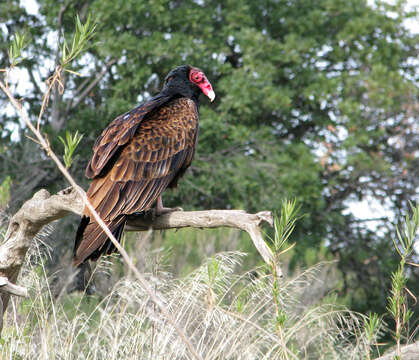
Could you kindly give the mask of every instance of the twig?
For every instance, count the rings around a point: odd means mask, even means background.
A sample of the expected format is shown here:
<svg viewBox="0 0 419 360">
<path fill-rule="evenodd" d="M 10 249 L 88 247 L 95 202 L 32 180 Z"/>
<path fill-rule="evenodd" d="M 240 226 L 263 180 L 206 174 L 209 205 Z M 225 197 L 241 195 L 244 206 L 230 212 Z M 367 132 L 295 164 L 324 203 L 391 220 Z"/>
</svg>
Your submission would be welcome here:
<svg viewBox="0 0 419 360">
<path fill-rule="evenodd" d="M 6 292 L 10 294 L 23 297 L 27 297 L 28 295 L 28 290 L 25 288 L 12 283 L 5 277 L 0 277 L 0 292 Z"/>
<path fill-rule="evenodd" d="M 58 35 L 57 42 L 57 46 L 55 54 L 55 69 L 59 68 L 60 62 L 60 49 L 62 33 L 62 28 L 63 18 L 64 14 L 69 6 L 73 0 L 68 0 L 63 4 L 61 6 L 58 15 L 58 20 L 57 29 Z M 59 116 L 59 102 L 63 99 L 61 94 L 58 85 L 53 90 L 52 115 L 52 124 L 55 129 L 59 130 L 60 125 Z M 51 85 L 56 83 L 55 82 L 51 82 Z M 50 88 L 47 93 L 52 90 Z"/>
<path fill-rule="evenodd" d="M 71 98 L 68 102 L 66 112 L 70 111 L 68 110 L 76 108 L 80 103 L 90 92 L 104 76 L 112 65 L 116 63 L 116 59 L 112 59 L 106 64 L 105 68 L 86 88 L 73 105 Z"/>
<path fill-rule="evenodd" d="M 265 211 L 254 214 L 249 214 L 242 210 L 206 210 L 204 211 L 196 211 L 188 212 L 180 211 L 167 214 L 158 217 L 153 220 L 149 217 L 137 216 L 132 216 L 128 217 L 127 231 L 143 231 L 151 228 L 158 230 L 189 227 L 198 228 L 207 228 L 228 227 L 240 229 L 248 233 L 256 248 L 266 263 L 270 265 L 275 262 L 272 252 L 263 239 L 260 226 L 264 221 L 273 227 L 273 218 L 271 212 Z M 278 266 L 277 271 L 279 277 L 282 277 L 282 271 Z"/>
<path fill-rule="evenodd" d="M 268 211 L 251 214 L 241 210 L 208 210 L 204 211 L 178 211 L 154 217 L 147 213 L 128 216 L 126 228 L 127 231 L 146 231 L 150 229 L 159 230 L 176 229 L 189 227 L 202 229 L 207 228 L 227 227 L 240 229 L 247 232 L 266 263 L 271 265 L 273 258 L 272 252 L 263 240 L 260 228 L 261 224 L 265 222 L 272 226 L 272 214 Z M 27 201 L 13 217 L 10 222 L 9 230 L 6 234 L 6 239 L 11 237 L 10 229 L 17 228 L 20 223 L 30 224 L 34 225 L 28 232 L 31 236 L 44 225 L 67 215 L 71 212 L 79 215 L 83 213 L 84 204 L 82 198 L 76 190 L 70 187 L 61 191 L 57 194 L 52 196 L 45 190 L 39 190 L 31 199 Z M 0 273 L 4 262 L 2 257 L 4 244 L 0 248 Z"/>
</svg>

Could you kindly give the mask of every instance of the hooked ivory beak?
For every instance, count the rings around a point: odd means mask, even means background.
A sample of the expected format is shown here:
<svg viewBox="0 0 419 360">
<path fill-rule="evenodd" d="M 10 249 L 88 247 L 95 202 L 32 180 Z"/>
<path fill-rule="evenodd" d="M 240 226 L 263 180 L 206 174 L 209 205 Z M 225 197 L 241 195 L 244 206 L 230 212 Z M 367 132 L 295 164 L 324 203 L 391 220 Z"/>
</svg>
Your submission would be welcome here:
<svg viewBox="0 0 419 360">
<path fill-rule="evenodd" d="M 212 90 L 210 90 L 206 95 L 210 100 L 212 102 L 214 101 L 215 97 L 215 92 Z"/>
</svg>

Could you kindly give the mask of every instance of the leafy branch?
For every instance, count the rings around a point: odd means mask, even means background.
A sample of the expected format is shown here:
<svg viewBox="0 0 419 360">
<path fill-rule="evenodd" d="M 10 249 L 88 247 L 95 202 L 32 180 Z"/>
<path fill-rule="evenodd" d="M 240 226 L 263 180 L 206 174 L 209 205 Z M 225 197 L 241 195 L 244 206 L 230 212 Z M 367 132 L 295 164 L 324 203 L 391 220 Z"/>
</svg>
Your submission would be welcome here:
<svg viewBox="0 0 419 360">
<path fill-rule="evenodd" d="M 66 131 L 66 134 L 65 139 L 60 136 L 59 135 L 59 140 L 63 143 L 64 147 L 64 153 L 63 158 L 65 165 L 67 169 L 70 168 L 73 161 L 73 154 L 78 145 L 82 139 L 83 135 L 78 133 L 78 131 L 77 130 L 73 136 L 69 131 Z"/>
<path fill-rule="evenodd" d="M 367 348 L 366 356 L 367 360 L 371 360 L 370 348 L 376 343 L 378 334 L 382 326 L 382 321 L 381 317 L 379 317 L 377 313 L 370 313 L 364 320 L 364 333 L 366 337 L 366 350 Z"/>
<path fill-rule="evenodd" d="M 295 199 L 291 200 L 286 200 L 282 201 L 280 217 L 275 217 L 274 223 L 275 233 L 273 241 L 274 251 L 279 256 L 288 251 L 296 244 L 293 244 L 287 248 L 283 249 L 295 227 L 296 222 L 301 218 L 298 214 L 300 207 L 296 205 L 296 200 Z"/>
<path fill-rule="evenodd" d="M 70 47 L 65 39 L 63 40 L 61 60 L 61 65 L 63 69 L 76 58 L 82 53 L 87 50 L 90 41 L 94 36 L 97 25 L 98 24 L 94 22 L 89 14 L 84 25 L 80 20 L 79 16 L 77 14 L 75 21 L 76 26 L 74 35 Z M 65 70 L 67 71 L 73 72 L 67 69 Z"/>
<path fill-rule="evenodd" d="M 273 278 L 272 291 L 276 312 L 275 325 L 282 343 L 282 349 L 288 349 L 284 335 L 284 328 L 286 324 L 287 318 L 286 312 L 282 309 L 280 299 L 280 277 L 277 271 L 277 265 L 280 256 L 294 247 L 295 243 L 289 246 L 286 246 L 288 240 L 295 227 L 296 222 L 302 217 L 298 215 L 300 207 L 296 205 L 296 199 L 291 200 L 285 200 L 282 202 L 280 216 L 275 216 L 274 221 L 274 227 L 275 231 L 273 241 L 273 255 L 274 259 L 271 265 L 271 269 Z M 287 351 L 284 351 L 284 358 L 287 360 L 289 359 Z"/>
<path fill-rule="evenodd" d="M 77 72 L 67 69 L 68 65 L 87 49 L 90 41 L 94 36 L 97 25 L 91 18 L 90 14 L 84 24 L 83 24 L 78 16 L 76 16 L 76 24 L 75 31 L 70 48 L 64 38 L 62 48 L 61 63 L 57 65 L 53 74 L 47 81 L 48 86 L 43 98 L 42 104 L 37 123 L 37 129 L 39 132 L 40 126 L 40 121 L 42 117 L 49 100 L 51 91 L 54 86 L 58 86 L 58 91 L 61 95 L 64 90 L 64 84 L 62 78 L 62 72 L 65 71 L 79 75 Z"/>
<path fill-rule="evenodd" d="M 17 33 L 13 35 L 13 39 L 10 45 L 8 53 L 10 63 L 10 67 L 15 67 L 23 58 L 22 52 L 23 50 L 27 45 L 25 38 L 25 36 L 26 35 Z"/>
<path fill-rule="evenodd" d="M 415 266 L 419 265 L 407 261 L 413 252 L 413 245 L 419 226 L 419 204 L 415 208 L 411 203 L 412 216 L 406 215 L 402 227 L 396 226 L 397 240 L 393 238 L 394 245 L 397 252 L 401 257 L 399 265 L 396 271 L 392 273 L 392 283 L 391 294 L 388 299 L 388 304 L 387 308 L 394 320 L 396 325 L 394 336 L 396 343 L 396 360 L 401 360 L 401 340 L 402 334 L 406 329 L 409 321 L 413 313 L 408 307 L 407 295 L 410 295 L 416 302 L 416 298 L 406 286 L 407 280 L 405 273 L 405 267 L 406 263 Z"/>
</svg>

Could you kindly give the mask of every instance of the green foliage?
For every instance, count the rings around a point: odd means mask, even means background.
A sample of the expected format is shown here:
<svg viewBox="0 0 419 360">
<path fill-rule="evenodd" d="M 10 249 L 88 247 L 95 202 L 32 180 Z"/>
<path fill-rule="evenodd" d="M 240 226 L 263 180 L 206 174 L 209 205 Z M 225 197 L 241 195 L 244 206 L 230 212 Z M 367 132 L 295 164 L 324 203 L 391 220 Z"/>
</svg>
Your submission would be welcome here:
<svg viewBox="0 0 419 360">
<path fill-rule="evenodd" d="M 94 22 L 89 14 L 84 24 L 80 20 L 79 16 L 77 14 L 75 21 L 76 26 L 74 35 L 73 36 L 70 48 L 65 39 L 64 39 L 62 47 L 61 56 L 61 64 L 64 68 L 81 54 L 85 52 L 90 46 L 89 42 L 93 37 L 95 33 L 97 24 Z"/>
<path fill-rule="evenodd" d="M 278 309 L 275 320 L 276 322 L 277 329 L 278 331 L 283 327 L 286 325 L 287 316 L 285 311 L 282 309 Z"/>
<path fill-rule="evenodd" d="M 281 299 L 281 280 L 278 273 L 279 257 L 283 254 L 291 249 L 295 244 L 295 243 L 284 249 L 285 245 L 294 229 L 296 222 L 299 218 L 298 214 L 299 208 L 296 204 L 296 199 L 292 200 L 283 200 L 281 210 L 280 217 L 275 216 L 274 221 L 274 230 L 275 230 L 273 242 L 273 251 L 274 259 L 271 265 L 272 279 L 272 295 L 276 311 L 275 324 L 276 330 L 280 337 L 282 345 L 286 347 L 286 341 L 284 335 L 284 329 L 287 319 L 287 315 L 282 306 Z M 288 359 L 286 351 L 283 358 Z"/>
<path fill-rule="evenodd" d="M 397 252 L 401 256 L 401 261 L 405 262 L 412 254 L 414 249 L 413 247 L 416 235 L 418 231 L 419 225 L 419 205 L 415 206 L 410 203 L 412 214 L 411 218 L 407 213 L 405 216 L 404 223 L 402 229 L 396 226 L 396 230 L 398 242 L 393 238 L 394 245 Z"/>
<path fill-rule="evenodd" d="M 284 245 L 288 240 L 292 232 L 294 231 L 296 222 L 301 217 L 298 214 L 300 207 L 296 205 L 296 200 L 294 199 L 292 200 L 283 200 L 281 210 L 280 217 L 275 216 L 274 221 L 274 229 L 275 229 L 273 246 L 274 244 L 274 253 L 279 255 L 282 253 L 287 251 L 295 245 L 295 243 L 286 249 L 283 249 Z"/>
<path fill-rule="evenodd" d="M 366 336 L 366 340 L 368 344 L 369 347 L 372 347 L 376 342 L 379 335 L 379 333 L 383 325 L 382 324 L 382 320 L 377 313 L 370 313 L 366 318 L 364 321 L 364 332 Z M 367 351 L 367 359 L 371 359 L 370 355 L 370 351 Z"/>
<path fill-rule="evenodd" d="M 364 327 L 367 337 L 368 342 L 371 344 L 375 340 L 377 331 L 381 326 L 381 320 L 378 315 L 378 314 L 374 313 L 370 313 L 365 322 L 364 323 Z"/>
<path fill-rule="evenodd" d="M 0 209 L 4 208 L 9 202 L 10 200 L 10 192 L 11 182 L 11 178 L 10 176 L 6 176 L 6 177 L 0 185 Z"/>
<path fill-rule="evenodd" d="M 388 304 L 387 308 L 396 324 L 395 329 L 394 338 L 396 342 L 397 350 L 397 358 L 401 360 L 401 351 L 400 346 L 403 333 L 407 332 L 409 328 L 409 323 L 413 315 L 411 308 L 410 310 L 407 296 L 409 295 L 414 297 L 407 287 L 407 278 L 405 266 L 413 251 L 413 245 L 419 226 L 419 206 L 414 207 L 411 203 L 412 216 L 406 215 L 402 229 L 396 227 L 398 243 L 393 239 L 395 248 L 400 257 L 400 263 L 396 271 L 392 273 L 392 286 L 390 295 L 388 298 Z M 405 333 L 406 337 L 409 338 L 409 334 Z M 418 300 L 414 298 L 415 303 Z"/>
<path fill-rule="evenodd" d="M 73 161 L 73 154 L 83 137 L 83 135 L 78 133 L 78 131 L 76 131 L 73 136 L 69 131 L 66 131 L 66 136 L 64 140 L 60 135 L 59 139 L 62 143 L 64 147 L 64 153 L 63 158 L 66 168 L 70 168 Z"/>
<path fill-rule="evenodd" d="M 16 66 L 23 58 L 22 52 L 23 50 L 26 46 L 27 45 L 24 34 L 15 33 L 11 44 L 9 48 L 9 52 L 8 52 L 10 64 L 11 68 L 12 67 Z"/>
<path fill-rule="evenodd" d="M 218 273 L 220 269 L 219 262 L 214 258 L 213 258 L 209 260 L 207 264 L 208 276 L 208 282 L 209 286 L 212 286 L 214 283 L 217 277 Z"/>
</svg>

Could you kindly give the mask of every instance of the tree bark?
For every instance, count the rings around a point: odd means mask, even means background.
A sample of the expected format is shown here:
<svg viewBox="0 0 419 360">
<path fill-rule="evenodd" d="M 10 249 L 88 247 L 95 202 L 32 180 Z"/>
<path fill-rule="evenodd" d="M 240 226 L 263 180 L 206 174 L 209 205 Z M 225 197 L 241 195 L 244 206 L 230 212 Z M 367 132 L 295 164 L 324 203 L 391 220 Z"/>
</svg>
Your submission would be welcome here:
<svg viewBox="0 0 419 360">
<path fill-rule="evenodd" d="M 406 345 L 405 345 L 401 347 L 401 359 L 406 360 L 418 360 L 419 358 L 419 341 L 416 342 L 412 344 Z M 396 355 L 396 350 L 392 350 L 394 351 L 389 352 L 378 358 L 375 360 L 393 360 L 397 354 Z"/>
<path fill-rule="evenodd" d="M 2 319 L 11 295 L 26 296 L 28 292 L 23 288 L 15 285 L 20 270 L 24 262 L 26 253 L 36 235 L 44 225 L 67 215 L 71 212 L 81 215 L 83 208 L 83 201 L 80 195 L 71 187 L 51 196 L 47 190 L 39 190 L 30 200 L 26 201 L 19 210 L 10 220 L 4 243 L 0 247 L 0 335 L 2 328 Z M 266 222 L 272 226 L 274 221 L 271 212 L 266 211 L 255 214 L 249 214 L 241 210 L 210 210 L 206 211 L 179 211 L 155 217 L 151 212 L 128 216 L 126 231 L 144 231 L 151 228 L 156 230 L 187 227 L 202 228 L 228 227 L 237 228 L 247 232 L 264 260 L 269 264 L 273 264 L 273 254 L 263 239 L 260 227 L 261 223 Z"/>
</svg>

